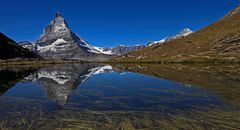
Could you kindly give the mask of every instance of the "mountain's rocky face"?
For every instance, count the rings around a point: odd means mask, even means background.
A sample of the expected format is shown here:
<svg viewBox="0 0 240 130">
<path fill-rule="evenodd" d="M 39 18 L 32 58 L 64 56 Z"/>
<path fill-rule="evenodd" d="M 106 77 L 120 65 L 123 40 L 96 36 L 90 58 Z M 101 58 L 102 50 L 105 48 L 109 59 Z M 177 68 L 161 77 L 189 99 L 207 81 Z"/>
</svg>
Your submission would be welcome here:
<svg viewBox="0 0 240 130">
<path fill-rule="evenodd" d="M 2 33 L 0 33 L 0 59 L 3 60 L 17 58 L 39 58 L 39 56 L 33 52 L 29 51 L 29 50 L 24 48 L 19 45 L 14 41 L 6 36 Z"/>
<path fill-rule="evenodd" d="M 144 45 L 140 45 L 128 46 L 121 45 L 111 48 L 104 48 L 94 47 L 97 49 L 101 52 L 105 54 L 114 55 L 119 55 L 117 56 L 128 54 L 130 52 L 135 51 L 141 49 L 145 47 Z"/>
<path fill-rule="evenodd" d="M 66 42 L 65 44 L 69 44 L 73 43 L 79 45 L 85 46 L 89 44 L 81 38 L 79 37 L 69 29 L 68 25 L 63 17 L 58 13 L 57 12 L 55 19 L 45 28 L 45 32 L 44 33 L 41 37 L 41 38 L 37 40 L 38 45 L 40 46 L 44 46 L 53 45 L 51 44 L 57 41 L 64 43 L 63 41 L 67 41 Z M 46 50 L 40 50 L 43 51 L 48 51 Z"/>
<path fill-rule="evenodd" d="M 126 56 L 123 56 L 113 59 L 113 61 L 124 62 L 183 62 L 240 62 L 240 14 L 239 7 L 238 7 L 232 11 L 226 16 L 218 21 L 188 36 L 176 39 L 160 44 L 156 44 L 134 52 L 132 52 Z"/>
<path fill-rule="evenodd" d="M 145 47 L 144 45 L 140 45 L 130 46 L 125 46 L 119 45 L 119 46 L 112 48 L 112 53 L 116 54 L 117 55 L 124 55 L 129 53 L 130 52 L 135 51 L 141 49 Z"/>
<path fill-rule="evenodd" d="M 163 38 L 163 39 L 159 41 L 149 42 L 148 46 L 151 46 L 155 44 L 160 44 L 166 42 L 170 42 L 168 41 L 175 40 L 176 39 L 185 37 L 193 33 L 194 33 L 191 29 L 187 28 L 184 29 L 180 32 L 174 36 Z"/>
<path fill-rule="evenodd" d="M 38 53 L 43 57 L 47 59 L 57 59 L 74 60 L 95 61 L 103 61 L 110 58 L 112 56 L 110 56 L 103 54 L 97 50 L 84 40 L 71 31 L 67 23 L 63 17 L 58 13 L 57 12 L 56 16 L 47 27 L 46 27 L 44 32 L 40 38 L 36 41 L 37 49 Z"/>
</svg>

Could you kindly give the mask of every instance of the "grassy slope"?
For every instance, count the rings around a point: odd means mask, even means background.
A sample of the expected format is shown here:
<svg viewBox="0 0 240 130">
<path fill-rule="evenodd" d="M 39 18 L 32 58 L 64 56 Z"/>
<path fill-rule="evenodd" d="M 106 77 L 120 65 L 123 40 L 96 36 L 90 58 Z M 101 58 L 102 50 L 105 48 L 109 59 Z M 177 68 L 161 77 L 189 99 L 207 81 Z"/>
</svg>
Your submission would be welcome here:
<svg viewBox="0 0 240 130">
<path fill-rule="evenodd" d="M 234 14 L 230 16 L 231 12 L 225 17 L 217 22 L 213 23 L 213 24 L 202 29 L 195 33 L 183 38 L 178 39 L 162 44 L 155 45 L 133 52 L 125 56 L 115 58 L 113 61 L 126 62 L 185 62 L 191 62 L 200 61 L 198 62 L 207 61 L 239 61 L 240 57 L 240 12 L 234 12 Z"/>
</svg>

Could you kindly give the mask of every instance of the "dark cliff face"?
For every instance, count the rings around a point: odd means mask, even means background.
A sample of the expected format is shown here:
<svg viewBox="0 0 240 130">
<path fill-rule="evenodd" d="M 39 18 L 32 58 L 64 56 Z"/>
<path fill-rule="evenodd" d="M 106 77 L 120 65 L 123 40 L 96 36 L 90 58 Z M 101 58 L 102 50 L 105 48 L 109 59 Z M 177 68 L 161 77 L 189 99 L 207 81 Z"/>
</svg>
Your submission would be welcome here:
<svg viewBox="0 0 240 130">
<path fill-rule="evenodd" d="M 16 43 L 16 42 L 9 38 L 5 35 L 2 33 L 0 33 L 0 59 L 4 60 L 8 59 L 19 58 L 39 58 L 39 56 L 33 52 L 32 52 L 29 50 L 22 47 Z"/>
</svg>

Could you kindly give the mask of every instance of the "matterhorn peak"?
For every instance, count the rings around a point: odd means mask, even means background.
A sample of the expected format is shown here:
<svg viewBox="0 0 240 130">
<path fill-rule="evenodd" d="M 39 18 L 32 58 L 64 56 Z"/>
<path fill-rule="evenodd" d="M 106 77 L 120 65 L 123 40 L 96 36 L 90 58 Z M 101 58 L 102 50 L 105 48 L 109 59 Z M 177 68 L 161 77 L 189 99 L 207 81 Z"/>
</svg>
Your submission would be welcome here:
<svg viewBox="0 0 240 130">
<path fill-rule="evenodd" d="M 61 13 L 57 11 L 55 17 L 57 18 L 58 17 L 62 17 Z"/>
<path fill-rule="evenodd" d="M 67 23 L 63 17 L 60 13 L 61 12 L 56 12 L 56 13 L 55 17 L 51 23 L 52 24 L 54 24 L 54 26 L 64 27 L 69 28 Z"/>
<path fill-rule="evenodd" d="M 42 33 L 42 37 L 36 42 L 39 43 L 48 43 L 53 42 L 59 39 L 72 40 L 72 35 L 73 35 L 69 27 L 68 26 L 67 22 L 65 20 L 59 12 L 57 12 L 55 16 L 55 17 L 45 29 L 43 35 Z"/>
<path fill-rule="evenodd" d="M 88 60 L 87 56 L 101 54 L 101 52 L 100 52 L 83 39 L 77 35 L 73 32 L 71 30 L 68 26 L 67 22 L 59 12 L 57 12 L 55 16 L 55 17 L 45 29 L 43 34 L 41 36 L 37 41 L 36 43 L 37 47 L 37 50 L 41 56 L 45 58 L 64 59 L 75 59 Z"/>
</svg>

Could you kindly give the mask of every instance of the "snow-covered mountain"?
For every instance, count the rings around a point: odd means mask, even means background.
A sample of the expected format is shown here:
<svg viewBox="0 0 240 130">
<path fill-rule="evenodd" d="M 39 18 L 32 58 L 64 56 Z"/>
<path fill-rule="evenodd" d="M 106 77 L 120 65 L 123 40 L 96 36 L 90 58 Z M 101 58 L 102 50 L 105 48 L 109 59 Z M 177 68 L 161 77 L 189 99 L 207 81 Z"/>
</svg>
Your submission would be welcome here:
<svg viewBox="0 0 240 130">
<path fill-rule="evenodd" d="M 36 44 L 37 48 L 37 52 L 43 57 L 49 59 L 60 59 L 75 60 L 96 61 L 101 61 L 106 60 L 110 58 L 111 57 L 103 53 L 96 49 L 87 42 L 82 38 L 78 36 L 73 32 L 70 29 L 67 23 L 64 18 L 59 14 L 61 13 L 56 13 L 55 17 L 51 22 L 45 29 L 44 32 L 35 44 Z"/>
<path fill-rule="evenodd" d="M 45 29 L 43 34 L 41 36 L 36 42 L 36 43 L 25 42 L 21 42 L 22 47 L 26 48 L 32 51 L 36 52 L 41 56 L 47 59 L 54 59 L 73 60 L 96 61 L 102 61 L 110 59 L 112 56 L 116 55 L 121 56 L 119 55 L 124 55 L 132 51 L 135 51 L 141 49 L 145 47 L 144 45 L 126 46 L 121 45 L 114 47 L 111 48 L 97 47 L 90 45 L 89 43 L 79 36 L 78 36 L 73 32 L 71 30 L 68 25 L 66 21 L 60 14 L 61 13 L 56 13 L 55 17 Z M 166 42 L 175 39 L 179 38 L 184 37 L 194 32 L 187 28 L 174 36 L 165 38 L 159 41 L 157 41 L 149 43 L 149 46 L 160 43 Z"/>
<path fill-rule="evenodd" d="M 174 36 L 168 37 L 165 38 L 158 41 L 151 42 L 147 45 L 150 46 L 151 46 L 155 44 L 158 44 L 170 41 L 176 39 L 180 38 L 185 37 L 193 33 L 194 33 L 191 29 L 187 28 L 184 29 L 180 32 Z"/>
<path fill-rule="evenodd" d="M 89 43 L 79 36 L 72 32 L 68 25 L 66 21 L 61 15 L 60 13 L 56 13 L 55 17 L 45 29 L 43 34 L 41 36 L 36 42 L 37 43 L 31 43 L 27 41 L 19 42 L 21 46 L 39 54 L 41 56 L 46 59 L 52 59 L 73 60 L 95 61 L 104 61 L 110 59 L 112 56 L 117 55 L 123 55 L 128 53 L 132 51 L 140 49 L 144 47 L 143 45 L 129 46 L 119 46 L 111 48 L 97 47 L 90 45 Z"/>
<path fill-rule="evenodd" d="M 40 39 L 37 40 L 38 45 L 40 46 L 44 46 L 55 43 L 55 44 L 59 45 L 57 44 L 63 43 L 62 46 L 66 45 L 67 44 L 72 43 L 76 44 L 80 46 L 85 46 L 87 47 L 89 45 L 85 40 L 81 38 L 71 31 L 67 23 L 64 18 L 59 14 L 61 13 L 56 13 L 56 16 L 46 28 L 44 32 L 40 38 Z M 41 48 L 38 50 L 43 51 L 48 51 L 46 48 L 42 50 Z M 90 48 L 86 48 L 89 49 L 90 51 Z M 48 48 L 51 49 L 51 47 Z"/>
</svg>

